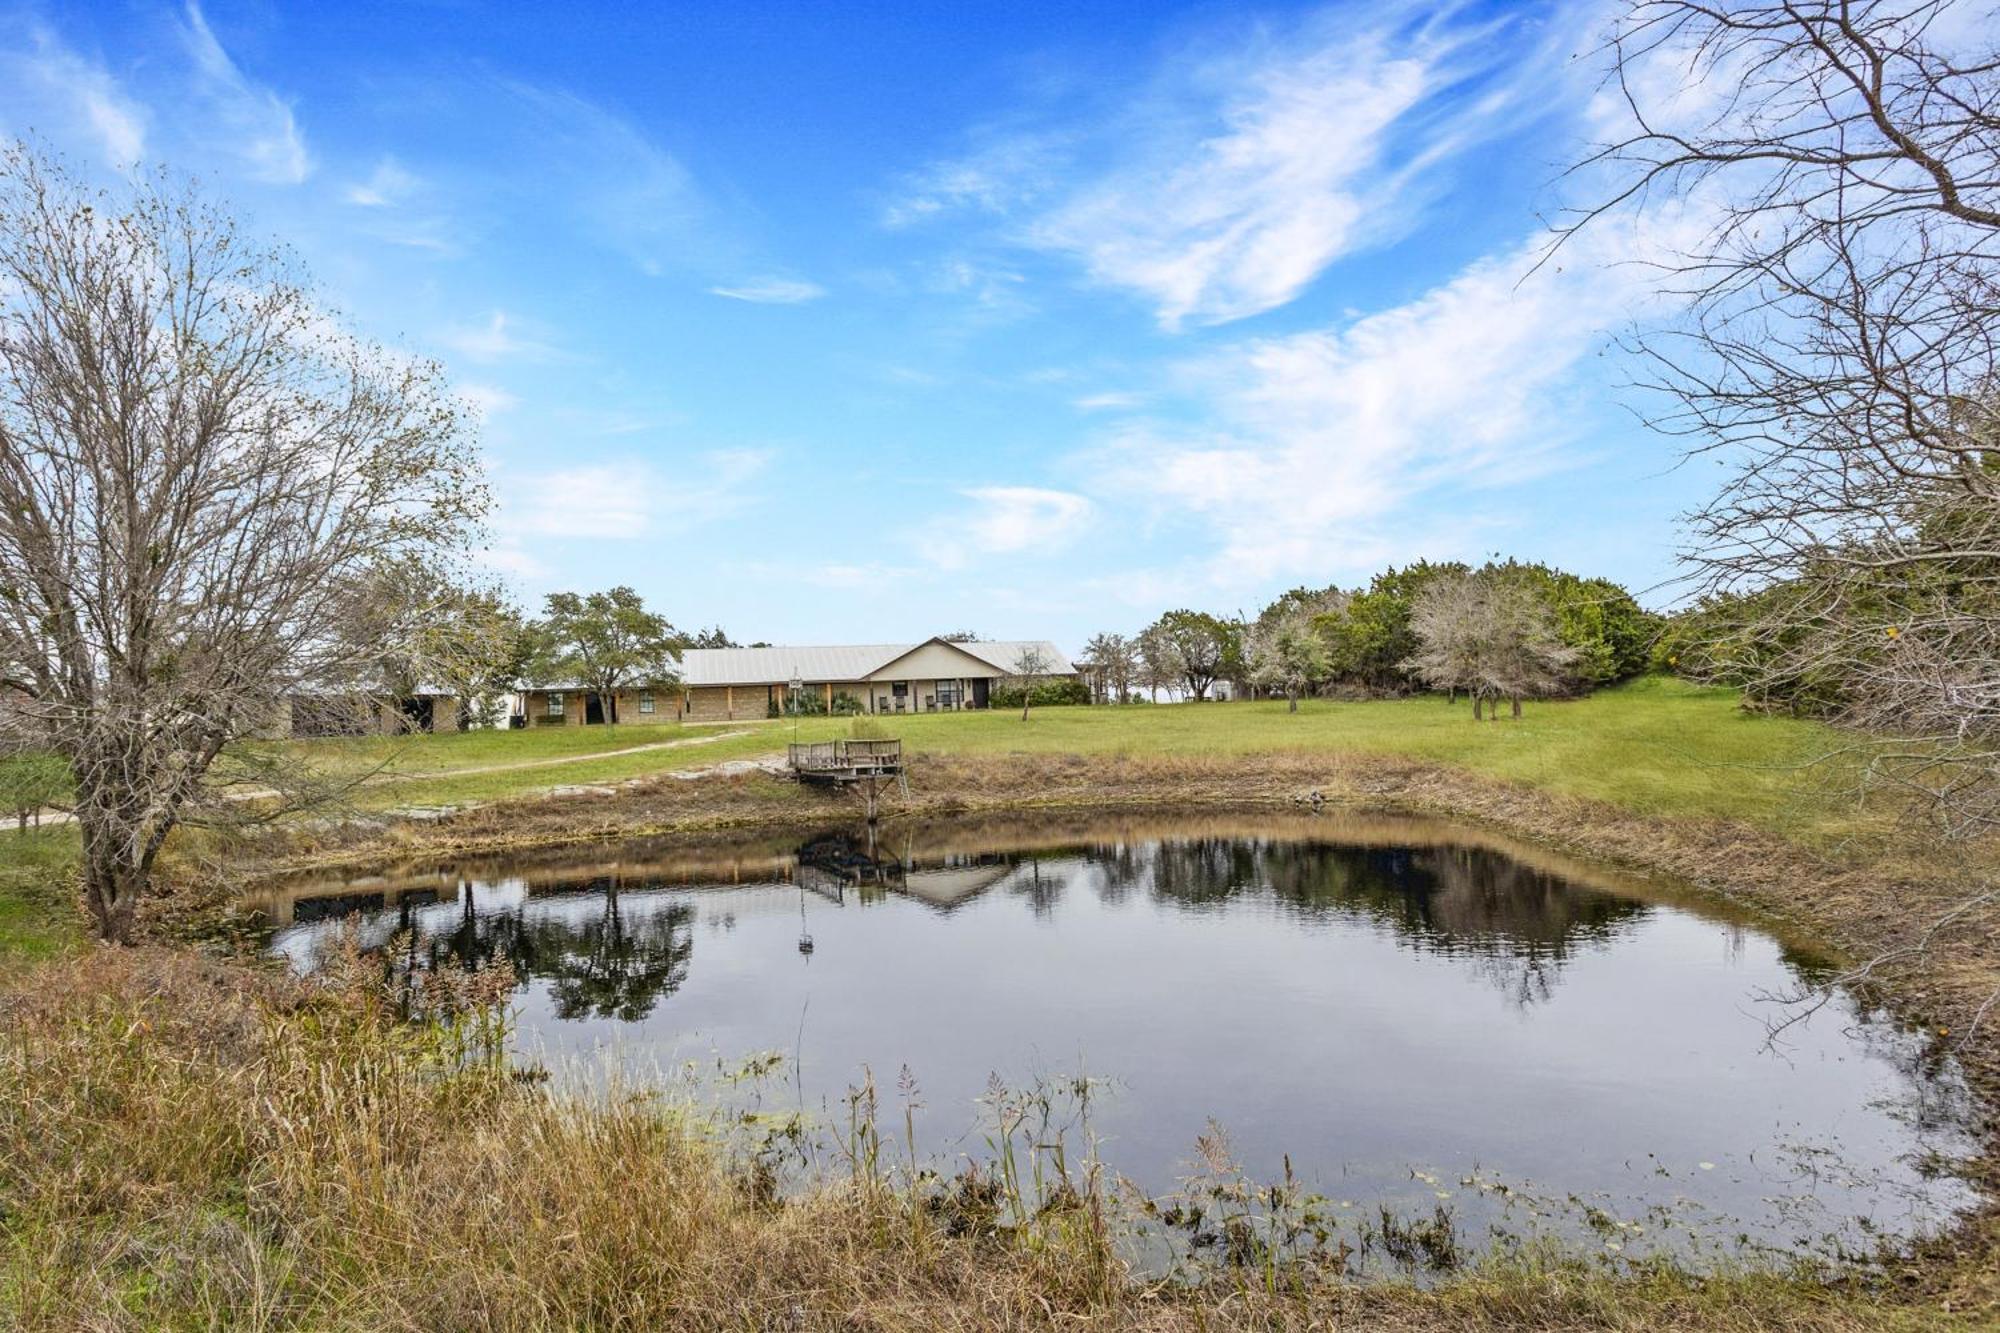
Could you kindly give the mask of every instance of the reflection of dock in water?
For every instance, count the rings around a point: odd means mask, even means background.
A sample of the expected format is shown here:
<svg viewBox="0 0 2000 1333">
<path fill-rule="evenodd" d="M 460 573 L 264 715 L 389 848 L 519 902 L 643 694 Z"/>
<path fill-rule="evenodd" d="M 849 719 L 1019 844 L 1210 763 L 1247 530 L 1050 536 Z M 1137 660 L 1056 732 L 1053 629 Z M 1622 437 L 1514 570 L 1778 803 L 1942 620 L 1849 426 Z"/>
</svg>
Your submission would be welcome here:
<svg viewBox="0 0 2000 1333">
<path fill-rule="evenodd" d="M 814 839 L 798 849 L 798 880 L 802 887 L 848 886 L 879 888 L 903 894 L 938 907 L 949 908 L 981 895 L 1005 879 L 1014 867 L 1013 858 L 998 854 L 952 854 L 924 859 L 887 853 L 871 828 L 859 834 L 829 833 Z"/>
<path fill-rule="evenodd" d="M 257 906 L 271 926 L 306 925 L 394 907 L 406 911 L 460 898 L 460 882 L 453 877 L 414 883 L 403 883 L 358 881 L 340 885 L 335 892 L 270 894 L 257 901 Z"/>
<path fill-rule="evenodd" d="M 914 869 L 907 872 L 898 888 L 904 893 L 937 907 L 952 908 L 984 894 L 1009 876 L 1015 868 L 1012 860 L 996 858 L 967 858 L 964 864 L 928 869 Z"/>
</svg>

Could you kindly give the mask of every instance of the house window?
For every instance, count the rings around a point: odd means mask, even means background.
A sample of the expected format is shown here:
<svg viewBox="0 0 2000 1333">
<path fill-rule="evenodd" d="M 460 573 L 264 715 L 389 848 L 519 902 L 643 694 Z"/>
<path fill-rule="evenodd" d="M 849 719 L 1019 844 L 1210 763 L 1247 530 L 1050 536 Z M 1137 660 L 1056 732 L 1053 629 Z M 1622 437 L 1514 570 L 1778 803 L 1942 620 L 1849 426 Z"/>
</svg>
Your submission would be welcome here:
<svg viewBox="0 0 2000 1333">
<path fill-rule="evenodd" d="M 565 712 L 565 695 L 561 692 L 550 692 L 547 696 L 547 717 L 563 717 Z"/>
<path fill-rule="evenodd" d="M 642 690 L 639 694 L 639 712 L 643 714 L 652 714 L 655 710 L 655 699 L 652 690 Z"/>
<path fill-rule="evenodd" d="M 947 710 L 954 710 L 960 707 L 962 700 L 962 684 L 958 680 L 936 682 L 936 699 L 938 707 Z"/>
</svg>

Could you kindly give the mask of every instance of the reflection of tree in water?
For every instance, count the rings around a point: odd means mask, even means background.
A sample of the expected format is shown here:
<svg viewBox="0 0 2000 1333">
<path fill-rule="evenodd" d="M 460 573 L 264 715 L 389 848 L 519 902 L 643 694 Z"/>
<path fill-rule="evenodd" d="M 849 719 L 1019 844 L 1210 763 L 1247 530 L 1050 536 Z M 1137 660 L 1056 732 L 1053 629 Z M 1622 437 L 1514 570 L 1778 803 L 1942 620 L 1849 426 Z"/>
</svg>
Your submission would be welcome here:
<svg viewBox="0 0 2000 1333">
<path fill-rule="evenodd" d="M 1263 887 L 1278 901 L 1306 918 L 1360 914 L 1393 930 L 1400 938 L 1426 951 L 1468 958 L 1502 990 L 1524 1005 L 1547 997 L 1560 967 L 1582 947 L 1608 940 L 1619 924 L 1648 913 L 1648 905 L 1577 887 L 1491 850 L 1457 847 L 1375 849 L 1283 841 L 1198 839 L 1160 844 L 1152 852 L 1152 890 L 1156 899 L 1202 910 Z"/>
<path fill-rule="evenodd" d="M 1121 842 L 1092 849 L 1089 859 L 1100 876 L 1096 892 L 1099 900 L 1108 905 L 1117 905 L 1124 902 L 1145 882 L 1149 862 L 1140 846 Z"/>
<path fill-rule="evenodd" d="M 1029 854 L 1018 859 L 1013 873 L 1005 882 L 1010 893 L 1027 901 L 1034 915 L 1042 920 L 1050 918 L 1068 886 L 1068 876 L 1046 870 L 1039 855 Z"/>
<path fill-rule="evenodd" d="M 576 904 L 584 894 L 598 894 L 601 910 L 580 920 L 559 912 L 530 912 L 536 901 L 503 912 L 477 913 L 469 885 L 463 895 L 465 905 L 454 930 L 428 940 L 429 959 L 484 964 L 506 957 L 524 984 L 538 978 L 547 984 L 558 1018 L 600 1017 L 631 1021 L 647 1017 L 662 998 L 672 995 L 687 978 L 693 947 L 694 907 L 686 903 L 648 904 L 642 912 L 631 912 L 617 879 L 604 877 L 563 896 L 564 905 Z"/>
<path fill-rule="evenodd" d="M 1154 897 L 1196 907 L 1223 904 L 1246 888 L 1254 889 L 1259 882 L 1258 844 L 1248 840 L 1220 838 L 1202 838 L 1157 845 L 1152 864 Z"/>
</svg>

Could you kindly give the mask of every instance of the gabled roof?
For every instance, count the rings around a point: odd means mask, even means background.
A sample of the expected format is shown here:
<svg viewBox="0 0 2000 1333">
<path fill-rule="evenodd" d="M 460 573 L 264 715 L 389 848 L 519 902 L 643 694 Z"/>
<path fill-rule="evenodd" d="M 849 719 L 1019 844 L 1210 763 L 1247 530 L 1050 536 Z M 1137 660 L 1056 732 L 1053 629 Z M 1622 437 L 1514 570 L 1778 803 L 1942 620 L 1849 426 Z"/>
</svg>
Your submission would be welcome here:
<svg viewBox="0 0 2000 1333">
<path fill-rule="evenodd" d="M 726 685 L 785 683 L 795 678 L 809 683 L 860 681 L 927 644 L 947 641 L 934 639 L 912 643 L 832 646 L 788 646 L 757 648 L 688 649 L 681 656 L 683 683 L 690 687 Z M 1070 674 L 1074 670 L 1065 655 L 1047 641 L 957 642 L 947 644 L 1003 672 L 1011 672 L 1024 648 L 1038 648 L 1050 660 L 1050 674 Z"/>
<path fill-rule="evenodd" d="M 931 643 L 959 650 L 1005 674 L 1013 672 L 1024 649 L 1036 649 L 1047 659 L 1049 675 L 1073 675 L 1074 669 L 1066 656 L 1049 641 L 1004 641 L 954 642 L 936 638 L 912 643 L 857 645 L 816 645 L 684 650 L 680 657 L 681 683 L 688 687 L 777 684 L 798 680 L 812 683 L 861 681 Z M 522 688 L 542 690 L 582 690 L 576 682 L 530 682 Z"/>
<path fill-rule="evenodd" d="M 1053 643 L 1045 641 L 953 641 L 935 638 L 911 645 L 895 656 L 904 656 L 932 643 L 939 643 L 964 652 L 1005 673 L 1013 673 L 1024 650 L 1035 649 L 1045 659 L 1047 674 L 1058 675 L 1073 674 L 1074 668 L 1067 658 Z M 881 664 L 884 668 L 894 662 L 893 658 Z"/>
<path fill-rule="evenodd" d="M 749 648 L 687 649 L 680 655 L 683 684 L 691 686 L 785 683 L 795 678 L 813 682 L 861 680 L 878 667 L 910 650 L 908 643 L 834 646 L 788 646 Z"/>
</svg>

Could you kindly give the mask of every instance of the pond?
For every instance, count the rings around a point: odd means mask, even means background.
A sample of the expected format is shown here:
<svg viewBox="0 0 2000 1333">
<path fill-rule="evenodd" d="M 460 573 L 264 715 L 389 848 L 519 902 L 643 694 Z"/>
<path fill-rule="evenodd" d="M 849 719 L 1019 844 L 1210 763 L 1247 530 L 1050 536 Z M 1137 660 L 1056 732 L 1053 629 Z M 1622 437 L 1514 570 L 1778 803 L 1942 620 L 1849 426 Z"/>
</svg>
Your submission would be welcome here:
<svg viewBox="0 0 2000 1333">
<path fill-rule="evenodd" d="M 1667 885 L 1636 881 L 1449 824 L 1366 816 L 1167 815 L 969 820 L 794 835 L 635 842 L 266 886 L 252 902 L 272 925 L 272 949 L 310 970 L 351 926 L 370 949 L 398 942 L 401 964 L 508 958 L 519 976 L 517 1047 L 562 1078 L 645 1077 L 687 1065 L 722 1068 L 762 1051 L 784 1055 L 764 1102 L 803 1107 L 828 1126 L 843 1122 L 845 1094 L 870 1070 L 900 1141 L 904 1098 L 915 1101 L 919 1150 L 937 1162 L 986 1157 L 994 1080 L 1016 1089 L 1094 1078 L 1086 1128 L 1107 1168 L 1152 1193 L 1169 1193 L 1196 1170 L 1197 1138 L 1220 1126 L 1235 1164 L 1256 1181 L 1292 1172 L 1335 1207 L 1463 1210 L 1471 1225 L 1491 1223 L 1496 1199 L 1539 1199 L 1605 1221 L 1732 1244 L 1849 1249 L 1946 1225 L 1975 1196 L 1937 1163 L 1972 1151 L 1973 1111 L 1962 1083 L 1935 1045 L 1842 995 L 1814 1011 L 1783 1003 L 1828 975 L 1825 960 L 1753 921 Z"/>
</svg>

